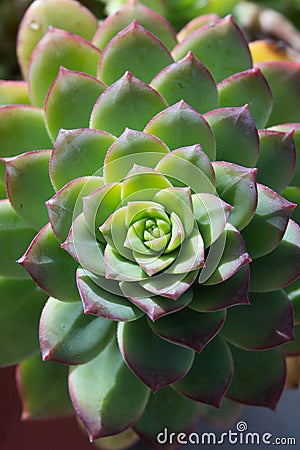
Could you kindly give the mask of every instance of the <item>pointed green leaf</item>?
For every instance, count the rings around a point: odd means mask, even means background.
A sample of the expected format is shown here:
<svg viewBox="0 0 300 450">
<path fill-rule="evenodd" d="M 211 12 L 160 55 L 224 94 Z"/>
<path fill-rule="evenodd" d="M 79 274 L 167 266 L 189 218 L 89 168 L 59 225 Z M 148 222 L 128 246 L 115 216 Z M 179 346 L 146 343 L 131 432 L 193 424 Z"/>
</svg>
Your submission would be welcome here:
<svg viewBox="0 0 300 450">
<path fill-rule="evenodd" d="M 0 201 L 0 216 L 1 220 L 0 225 L 0 252 L 1 256 L 0 263 L 0 275 L 11 278 L 25 279 L 29 277 L 26 271 L 15 262 L 24 252 L 37 232 L 27 225 L 16 213 L 7 199 L 6 199 Z"/>
<path fill-rule="evenodd" d="M 223 232 L 215 243 L 216 247 L 216 251 L 213 244 L 210 249 L 211 257 L 207 257 L 205 265 L 201 271 L 199 279 L 199 282 L 209 286 L 210 285 L 214 285 L 225 281 L 232 276 L 245 264 L 249 263 L 251 260 L 247 252 L 243 239 L 237 229 L 230 224 L 227 224 Z M 222 243 L 220 257 L 218 254 L 218 241 Z"/>
<path fill-rule="evenodd" d="M 61 130 L 54 145 L 51 156 L 50 173 L 51 179 L 54 185 L 57 190 L 61 188 L 73 179 L 88 175 L 95 176 L 102 176 L 103 164 L 105 155 L 108 149 L 115 139 L 113 136 L 105 132 L 87 129 L 82 129 L 78 130 Z M 65 169 L 66 165 L 68 168 L 67 172 Z"/>
<path fill-rule="evenodd" d="M 288 201 L 292 202 L 297 205 L 295 209 L 293 210 L 291 218 L 296 221 L 298 224 L 300 221 L 300 187 L 294 186 L 288 186 L 282 193 L 283 197 L 287 199 Z"/>
<path fill-rule="evenodd" d="M 257 177 L 257 181 L 281 193 L 290 182 L 293 176 L 295 165 L 295 146 L 293 138 L 293 132 L 286 132 L 288 133 L 266 130 L 259 130 L 260 148 L 260 154 L 257 166 L 258 170 Z"/>
<path fill-rule="evenodd" d="M 300 122 L 299 102 L 300 100 L 299 85 L 299 81 L 300 70 L 298 62 L 282 61 L 266 61 L 255 64 L 260 69 L 270 85 L 274 101 L 271 115 L 268 121 L 268 126 L 276 125 L 281 123 L 292 122 Z"/>
<path fill-rule="evenodd" d="M 88 272 L 82 269 L 78 269 L 77 276 L 77 281 L 78 287 L 83 304 L 85 313 L 93 314 L 116 321 L 128 321 L 135 320 L 142 316 L 144 313 L 126 298 L 122 295 L 122 291 L 116 295 L 114 286 L 110 291 L 105 284 L 104 287 L 101 287 L 101 279 L 95 280 L 88 276 Z"/>
<path fill-rule="evenodd" d="M 171 274 L 163 273 L 159 274 L 154 277 L 145 279 L 140 282 L 141 286 L 151 293 L 155 295 L 160 295 L 164 297 L 176 300 L 189 289 L 197 277 L 199 270 L 194 270 L 187 274 Z"/>
<path fill-rule="evenodd" d="M 225 339 L 239 347 L 249 350 L 262 350 L 267 349 L 284 344 L 294 338 L 293 327 L 293 312 L 287 295 L 282 290 L 268 293 L 250 293 L 250 305 L 243 305 L 228 309 L 227 319 L 221 332 Z"/>
<path fill-rule="evenodd" d="M 40 151 L 28 152 L 12 158 L 5 159 L 7 178 L 7 189 L 9 198 L 12 205 L 21 218 L 30 226 L 38 230 L 47 223 L 49 219 L 45 205 L 45 201 L 49 199 L 54 193 L 54 191 L 49 176 L 49 172 L 50 150 L 42 150 Z"/>
<path fill-rule="evenodd" d="M 196 352 L 200 353 L 203 349 L 213 338 L 219 331 L 223 325 L 225 320 L 226 314 L 225 310 L 213 313 L 199 313 L 186 308 L 184 310 L 162 318 L 153 323 L 148 321 L 151 328 L 158 336 L 172 343 L 195 350 Z"/>
<path fill-rule="evenodd" d="M 257 204 L 257 194 L 256 179 L 257 169 L 251 169 L 231 163 L 221 161 L 213 162 L 213 165 L 216 176 L 216 185 L 217 191 L 221 198 L 232 206 L 233 206 L 233 210 L 230 215 L 229 220 L 230 223 L 240 230 L 244 228 L 250 221 L 254 215 Z"/>
<path fill-rule="evenodd" d="M 194 215 L 199 230 L 203 239 L 205 248 L 210 247 L 218 238 L 223 231 L 227 222 L 232 209 L 232 207 L 224 202 L 217 196 L 205 193 L 192 194 L 192 200 Z"/>
<path fill-rule="evenodd" d="M 215 22 L 220 18 L 216 13 L 212 12 L 213 13 L 205 13 L 198 16 L 189 21 L 177 34 L 177 39 L 179 43 L 191 33 L 201 27 L 205 25 L 211 24 Z"/>
<path fill-rule="evenodd" d="M 85 221 L 83 213 L 81 213 L 74 221 L 71 227 L 68 237 L 60 247 L 65 250 L 82 266 L 96 274 L 105 276 L 105 269 L 103 248 L 96 239 L 89 229 Z"/>
<path fill-rule="evenodd" d="M 38 285 L 51 296 L 63 301 L 76 301 L 80 298 L 77 290 L 75 277 L 77 264 L 69 254 L 61 248 L 49 224 L 47 224 L 36 236 L 29 247 L 26 252 L 18 261 L 23 266 Z"/>
<path fill-rule="evenodd" d="M 230 384 L 234 369 L 231 355 L 228 347 L 221 337 L 215 337 L 203 350 L 200 354 L 196 354 L 192 367 L 187 375 L 179 381 L 172 385 L 175 390 L 182 395 L 195 401 L 209 404 L 218 408 Z"/>
<path fill-rule="evenodd" d="M 165 100 L 156 91 L 137 79 L 130 73 L 126 71 L 125 75 L 113 84 L 104 92 L 96 103 L 91 115 L 90 127 L 93 129 L 99 129 L 104 130 L 118 136 L 122 134 L 126 127 L 141 131 L 152 117 L 167 106 Z"/>
<path fill-rule="evenodd" d="M 27 151 L 52 148 L 52 144 L 45 127 L 43 111 L 36 107 L 20 105 L 8 105 L 0 108 L 0 124 L 1 146 L 0 157 L 11 157 Z M 0 181 L 5 184 L 5 174 L 4 167 L 1 163 L 0 168 Z"/>
<path fill-rule="evenodd" d="M 263 185 L 257 183 L 258 197 L 258 204 L 254 216 L 249 224 L 243 229 L 242 234 L 247 250 L 252 258 L 260 257 L 270 252 L 278 245 L 284 234 L 290 217 L 295 205 L 289 202 L 279 195 L 274 191 Z"/>
<path fill-rule="evenodd" d="M 149 318 L 153 321 L 155 321 L 159 318 L 169 314 L 173 313 L 182 309 L 190 303 L 192 299 L 193 294 L 193 290 L 189 289 L 174 302 L 160 296 L 156 296 L 154 295 L 150 296 L 148 291 L 142 288 L 139 283 L 125 282 L 120 282 L 120 287 L 125 296 L 129 298 L 132 302 L 145 312 Z"/>
<path fill-rule="evenodd" d="M 132 426 L 138 419 L 146 407 L 149 395 L 149 390 L 138 378 L 134 376 L 125 363 L 113 339 L 111 343 L 102 351 L 98 357 L 86 364 L 71 368 L 69 379 L 69 387 L 73 403 L 78 415 L 88 430 L 91 439 L 116 434 Z"/>
<path fill-rule="evenodd" d="M 105 159 L 103 172 L 106 183 L 117 182 L 122 180 L 132 168 L 134 164 L 141 165 L 154 168 L 163 156 L 169 152 L 169 151 L 166 145 L 156 137 L 149 134 L 140 132 L 135 130 L 131 130 L 127 128 L 110 148 L 106 155 Z"/>
<path fill-rule="evenodd" d="M 148 277 L 144 270 L 136 263 L 124 258 L 107 243 L 104 253 L 104 258 L 106 273 L 106 278 L 121 281 L 138 281 L 143 280 Z"/>
<path fill-rule="evenodd" d="M 156 196 L 154 194 L 158 192 L 165 192 L 167 189 L 172 187 L 172 184 L 160 173 L 154 169 L 142 166 L 134 165 L 132 169 L 128 173 L 122 184 L 122 190 L 121 197 L 123 201 L 151 201 L 153 197 L 153 202 L 157 201 L 159 203 L 159 201 L 155 200 Z"/>
<path fill-rule="evenodd" d="M 18 32 L 17 49 L 18 59 L 24 76 L 26 77 L 28 63 L 32 52 L 37 43 L 47 31 L 49 26 L 53 26 L 76 34 L 88 40 L 92 38 L 97 29 L 98 22 L 96 17 L 86 8 L 78 2 L 67 0 L 50 0 L 52 1 L 35 2 L 30 5 L 23 18 Z"/>
<path fill-rule="evenodd" d="M 276 126 L 269 128 L 272 130 L 284 132 L 288 133 L 293 131 L 293 136 L 296 149 L 296 166 L 294 174 L 292 179 L 290 182 L 291 185 L 300 187 L 300 162 L 299 164 L 300 156 L 300 123 L 289 123 L 285 124 L 277 125 Z"/>
<path fill-rule="evenodd" d="M 249 264 L 244 264 L 236 273 L 226 280 L 218 284 L 206 286 L 202 284 L 194 283 L 193 287 L 194 293 L 193 299 L 189 306 L 192 310 L 201 312 L 202 311 L 214 311 L 221 310 L 230 306 L 242 304 L 249 304 L 248 297 L 249 277 L 250 273 L 249 268 Z"/>
<path fill-rule="evenodd" d="M 163 445 L 164 449 L 174 447 L 172 446 L 166 446 L 164 432 L 162 432 L 162 425 L 169 435 L 180 436 L 181 433 L 186 434 L 192 429 L 197 419 L 197 404 L 194 402 L 177 394 L 172 388 L 167 387 L 154 394 L 152 393 L 146 408 L 142 416 L 134 426 L 134 429 L 143 440 L 155 447 L 159 444 Z"/>
<path fill-rule="evenodd" d="M 285 360 L 281 349 L 274 349 L 262 351 L 248 351 L 242 350 L 233 346 L 230 346 L 235 369 L 233 378 L 229 389 L 227 393 L 228 398 L 241 403 L 257 406 L 262 406 L 275 409 L 281 395 L 284 386 L 286 373 Z"/>
<path fill-rule="evenodd" d="M 164 387 L 182 378 L 189 370 L 192 364 L 194 357 L 194 351 L 175 345 L 169 343 L 156 336 L 149 327 L 147 321 L 142 318 L 133 322 L 123 323 L 119 323 L 118 328 L 118 340 L 120 349 L 124 359 L 133 372 L 148 386 L 155 392 Z"/>
<path fill-rule="evenodd" d="M 207 67 L 218 83 L 225 78 L 235 73 L 251 68 L 252 62 L 250 53 L 245 36 L 234 21 L 230 15 L 221 19 L 212 24 L 201 27 L 190 34 L 181 42 L 175 47 L 172 53 L 175 60 L 177 61 L 185 56 L 188 51 L 192 51 L 197 58 Z"/>
<path fill-rule="evenodd" d="M 250 290 L 256 292 L 266 292 L 280 289 L 286 286 L 299 277 L 300 269 L 300 227 L 294 222 L 290 220 L 283 238 L 277 247 L 272 252 L 253 261 L 251 267 L 251 277 Z"/>
<path fill-rule="evenodd" d="M 177 42 L 175 32 L 166 19 L 151 9 L 148 8 L 143 4 L 134 0 L 135 1 L 128 1 L 122 8 L 118 8 L 117 14 L 110 14 L 100 26 L 93 39 L 93 44 L 103 50 L 113 37 L 132 22 L 133 20 L 137 20 L 143 27 L 155 35 L 171 50 Z M 150 5 L 153 9 L 153 0 Z M 109 3 L 106 7 L 110 7 Z"/>
<path fill-rule="evenodd" d="M 62 65 L 67 69 L 85 73 L 96 77 L 97 70 L 97 66 L 100 56 L 100 51 L 86 40 L 76 35 L 60 29 L 50 27 L 33 51 L 28 70 L 28 79 L 31 102 L 35 105 L 42 107 L 48 91 L 56 77 Z M 59 47 L 59 52 L 56 51 Z"/>
<path fill-rule="evenodd" d="M 154 135 L 162 139 L 171 150 L 186 146 L 191 146 L 196 144 L 200 144 L 203 150 L 211 161 L 215 158 L 216 145 L 212 131 L 205 119 L 195 110 L 183 101 L 181 101 L 166 109 L 157 115 L 149 122 L 144 130 L 146 132 Z"/>
<path fill-rule="evenodd" d="M 118 80 L 123 75 L 125 71 L 130 71 L 136 77 L 146 83 L 150 83 L 153 77 L 164 67 L 172 63 L 173 60 L 169 52 L 162 42 L 154 35 L 141 26 L 137 21 L 134 21 L 114 37 L 105 48 L 101 56 L 98 68 L 98 78 L 108 85 Z"/>
<path fill-rule="evenodd" d="M 63 242 L 67 237 L 73 221 L 83 210 L 83 205 L 82 198 L 86 196 L 100 187 L 103 186 L 103 181 L 102 177 L 81 177 L 83 178 L 78 178 L 68 183 L 61 189 L 49 200 L 46 203 L 52 229 L 59 242 Z"/>
<path fill-rule="evenodd" d="M 152 80 L 151 84 L 167 101 L 169 105 L 175 104 L 183 99 L 188 104 L 201 113 L 217 108 L 219 105 L 218 91 L 214 80 L 210 73 L 202 63 L 198 59 L 194 57 L 193 53 L 189 52 L 186 57 L 176 63 L 170 65 L 164 69 Z"/>
<path fill-rule="evenodd" d="M 85 363 L 97 356 L 106 346 L 115 330 L 112 322 L 104 318 L 84 314 L 81 301 L 72 303 L 61 302 L 53 298 L 49 298 L 45 306 L 41 317 L 40 328 L 40 343 L 43 359 L 44 361 L 49 359 L 70 365 L 76 365 Z"/>
<path fill-rule="evenodd" d="M 45 118 L 49 134 L 54 142 L 60 129 L 70 129 L 87 128 L 89 125 L 90 115 L 94 105 L 99 96 L 105 89 L 105 85 L 95 78 L 89 75 L 78 72 L 68 70 L 61 66 L 58 74 L 49 91 L 45 103 Z"/>
<path fill-rule="evenodd" d="M 40 352 L 39 351 L 38 331 L 40 315 L 45 302 L 47 298 L 46 294 L 38 288 L 32 280 L 16 280 L 0 277 L 0 339 L 2 343 L 0 353 L 0 366 L 13 365 Z"/>
<path fill-rule="evenodd" d="M 22 420 L 47 419 L 72 414 L 73 410 L 68 391 L 67 379 L 68 375 L 68 367 L 52 362 L 42 362 L 40 355 L 27 360 L 20 364 L 17 370 L 17 374 L 18 386 L 21 394 L 23 411 L 22 412 Z"/>
<path fill-rule="evenodd" d="M 161 190 L 154 195 L 153 200 L 163 206 L 166 211 L 170 214 L 173 212 L 178 216 L 183 226 L 186 238 L 190 235 L 194 227 L 194 218 L 192 208 L 192 203 L 190 189 L 188 188 L 179 188 L 170 187 Z"/>
<path fill-rule="evenodd" d="M 207 192 L 213 194 L 215 193 L 215 177 L 212 165 L 208 157 L 201 148 L 199 144 L 188 147 L 183 147 L 172 151 L 162 157 L 156 167 L 157 170 L 169 178 L 173 186 L 178 187 L 190 186 L 192 191 L 197 192 Z"/>
<path fill-rule="evenodd" d="M 257 130 L 254 122 L 250 114 L 247 106 L 242 107 L 226 108 L 221 108 L 210 112 L 204 115 L 205 119 L 207 120 L 213 131 L 215 136 L 217 148 L 217 160 L 222 161 L 227 161 L 247 167 L 255 167 L 259 153 L 259 143 Z"/>
<path fill-rule="evenodd" d="M 24 81 L 16 81 L 0 80 L 0 105 L 17 104 L 30 104 L 28 89 L 27 83 Z"/>
<path fill-rule="evenodd" d="M 106 184 L 85 197 L 84 196 L 83 203 L 83 210 L 86 222 L 88 226 L 92 233 L 99 237 L 101 236 L 103 241 L 105 242 L 103 237 L 100 232 L 99 229 L 114 211 L 120 207 L 121 197 L 121 193 L 122 185 L 117 183 L 110 184 Z"/>
<path fill-rule="evenodd" d="M 218 90 L 220 98 L 220 107 L 241 106 L 248 105 L 250 113 L 257 127 L 262 128 L 266 126 L 272 110 L 273 102 L 272 92 L 266 79 L 262 73 L 258 68 L 253 68 L 242 72 L 234 74 L 224 80 L 218 84 Z"/>
</svg>

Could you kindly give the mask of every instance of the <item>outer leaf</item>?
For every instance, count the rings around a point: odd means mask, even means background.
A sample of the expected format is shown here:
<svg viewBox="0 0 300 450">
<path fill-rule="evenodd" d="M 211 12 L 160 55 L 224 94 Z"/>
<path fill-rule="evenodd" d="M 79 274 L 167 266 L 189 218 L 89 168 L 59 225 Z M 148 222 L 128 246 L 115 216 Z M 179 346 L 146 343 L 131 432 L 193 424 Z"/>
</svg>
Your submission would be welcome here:
<svg viewBox="0 0 300 450">
<path fill-rule="evenodd" d="M 16 213 L 10 204 L 8 200 L 0 200 L 0 214 L 1 218 L 0 235 L 0 252 L 1 256 L 0 263 L 0 272 L 1 276 L 12 278 L 25 279 L 29 277 L 25 270 L 16 263 L 16 261 L 24 252 L 35 235 L 36 231 L 28 226 Z"/>
<path fill-rule="evenodd" d="M 265 130 L 259 131 L 260 145 L 260 155 L 257 166 L 258 170 L 257 178 L 258 182 L 262 183 L 279 192 L 282 192 L 292 179 L 295 168 L 295 161 L 296 157 L 295 150 L 295 145 L 293 139 L 293 132 L 289 132 L 285 133 L 281 132 Z M 277 164 L 273 164 L 275 160 Z"/>
<path fill-rule="evenodd" d="M 72 129 L 88 127 L 92 109 L 97 99 L 105 89 L 105 85 L 97 79 L 86 74 L 67 70 L 61 67 L 56 78 L 48 92 L 45 103 L 45 117 L 48 131 L 54 142 L 61 128 L 68 129 Z"/>
<path fill-rule="evenodd" d="M 1 320 L 0 325 L 0 339 L 2 343 L 0 353 L 0 366 L 13 365 L 39 352 L 38 331 L 39 317 L 47 297 L 31 280 L 16 280 L 0 277 L 0 314 Z"/>
<path fill-rule="evenodd" d="M 141 165 L 154 168 L 156 165 L 164 155 L 169 153 L 167 146 L 160 140 L 156 137 L 149 134 L 126 128 L 122 134 L 110 148 L 106 155 L 105 159 L 103 172 L 106 183 L 117 182 L 121 181 L 127 174 L 134 164 Z"/>
<path fill-rule="evenodd" d="M 195 192 L 204 192 L 215 193 L 215 177 L 212 165 L 208 157 L 201 148 L 199 144 L 188 147 L 184 147 L 174 150 L 161 158 L 156 167 L 157 170 L 169 178 L 173 186 L 181 187 L 188 186 Z"/>
<path fill-rule="evenodd" d="M 202 284 L 195 283 L 193 286 L 194 294 L 193 300 L 189 305 L 190 308 L 195 311 L 216 311 L 221 310 L 230 306 L 242 304 L 249 304 L 248 297 L 249 280 L 250 276 L 249 264 L 244 264 L 236 273 L 226 280 L 218 284 L 206 286 Z"/>
<path fill-rule="evenodd" d="M 191 106 L 201 113 L 217 108 L 219 105 L 218 91 L 214 80 L 210 73 L 202 63 L 198 59 L 194 57 L 193 53 L 189 52 L 186 57 L 176 63 L 170 65 L 164 69 L 152 80 L 151 84 L 167 101 L 169 105 L 175 104 L 182 99 Z"/>
<path fill-rule="evenodd" d="M 147 315 L 153 322 L 162 317 L 180 310 L 186 307 L 192 300 L 193 290 L 189 289 L 174 302 L 160 296 L 149 295 L 149 292 L 142 288 L 139 283 L 127 282 L 121 282 L 120 287 L 125 296 L 127 297 L 136 305 L 141 309 L 146 312 Z"/>
<path fill-rule="evenodd" d="M 142 316 L 143 312 L 124 297 L 120 295 L 116 295 L 114 287 L 110 290 L 108 289 L 107 285 L 101 286 L 101 280 L 99 280 L 97 284 L 92 278 L 88 276 L 88 272 L 82 269 L 78 269 L 77 276 L 77 284 L 84 307 L 84 312 L 87 314 L 92 314 L 116 321 L 128 321 L 135 320 Z"/>
<path fill-rule="evenodd" d="M 300 269 L 300 227 L 294 222 L 290 220 L 283 238 L 279 244 L 271 253 L 254 260 L 251 266 L 251 277 L 250 290 L 256 292 L 266 292 L 280 289 L 286 286 L 299 277 Z"/>
<path fill-rule="evenodd" d="M 270 252 L 278 245 L 284 234 L 292 211 L 295 207 L 295 205 L 289 202 L 272 190 L 261 184 L 257 184 L 258 194 L 258 204 L 254 216 L 251 221 L 242 232 L 242 235 L 246 245 L 247 250 L 252 258 L 260 257 Z"/>
<path fill-rule="evenodd" d="M 79 3 L 69 0 L 47 0 L 49 1 L 37 2 L 30 5 L 23 18 L 18 32 L 17 49 L 18 59 L 24 76 L 26 77 L 27 69 L 31 53 L 38 42 L 47 31 L 49 26 L 53 26 L 76 34 L 86 39 L 91 39 L 96 31 L 98 22 L 95 16 L 86 8 Z"/>
<path fill-rule="evenodd" d="M 217 148 L 217 159 L 231 162 L 248 167 L 254 167 L 257 161 L 259 152 L 259 143 L 258 134 L 253 120 L 250 114 L 247 106 L 237 108 L 222 108 L 209 112 L 204 116 L 213 130 L 215 136 Z"/>
<path fill-rule="evenodd" d="M 66 366 L 60 365 L 53 362 L 42 362 L 39 355 L 22 362 L 17 370 L 17 379 L 22 401 L 23 410 L 22 413 L 22 420 L 47 419 L 54 417 L 72 414 L 73 410 L 68 391 L 67 383 L 68 369 Z"/>
<path fill-rule="evenodd" d="M 120 349 L 123 357 L 133 372 L 148 386 L 155 392 L 164 387 L 182 378 L 189 370 L 192 364 L 194 357 L 194 351 L 171 344 L 157 337 L 149 328 L 147 322 L 142 319 L 129 323 L 120 323 L 118 327 L 118 340 Z"/>
<path fill-rule="evenodd" d="M 195 401 L 209 404 L 218 408 L 227 390 L 233 375 L 233 363 L 229 349 L 221 337 L 217 337 L 205 347 L 201 353 L 196 355 L 191 369 L 186 376 L 172 386 L 175 390 L 186 397 Z"/>
<path fill-rule="evenodd" d="M 216 81 L 219 82 L 225 78 L 235 73 L 251 68 L 252 63 L 249 49 L 246 40 L 241 31 L 233 20 L 230 15 L 212 24 L 204 26 L 188 35 L 186 38 L 175 47 L 172 53 L 175 60 L 177 61 L 182 58 L 191 50 L 194 54 L 210 71 L 213 75 Z"/>
<path fill-rule="evenodd" d="M 74 35 L 66 31 L 50 27 L 44 36 L 39 42 L 32 53 L 28 70 L 28 79 L 31 102 L 35 105 L 42 107 L 48 90 L 58 74 L 61 65 L 68 69 L 86 73 L 93 76 L 96 76 L 98 62 L 100 55 L 100 51 L 86 40 L 76 35 Z M 57 53 L 57 48 L 61 49 Z"/>
<path fill-rule="evenodd" d="M 166 109 L 157 115 L 149 122 L 144 130 L 145 132 L 153 134 L 161 139 L 166 143 L 171 150 L 186 146 L 191 146 L 199 143 L 210 160 L 215 159 L 215 141 L 212 131 L 204 118 L 196 111 L 183 101 L 181 101 Z"/>
<path fill-rule="evenodd" d="M 222 81 L 218 86 L 221 107 L 238 106 L 243 106 L 248 103 L 250 113 L 254 120 L 257 127 L 262 128 L 266 126 L 272 110 L 273 102 L 272 92 L 266 79 L 258 68 L 254 68 L 234 74 Z"/>
<path fill-rule="evenodd" d="M 300 123 L 286 123 L 288 124 L 277 125 L 273 127 L 271 127 L 271 130 L 279 131 L 288 133 L 293 131 L 293 136 L 295 144 L 296 150 L 296 166 L 294 174 L 292 179 L 290 182 L 291 185 L 300 187 L 300 166 L 299 162 L 300 156 Z"/>
<path fill-rule="evenodd" d="M 30 226 L 38 230 L 48 222 L 48 217 L 47 210 L 45 206 L 45 201 L 49 199 L 54 193 L 49 177 L 49 172 L 50 150 L 38 151 L 25 153 L 13 158 L 5 159 L 7 178 L 6 177 L 8 195 L 12 205 L 21 218 Z"/>
<path fill-rule="evenodd" d="M 59 242 L 57 241 L 49 224 L 40 231 L 34 239 L 24 255 L 18 261 L 28 272 L 37 284 L 46 292 L 51 296 L 63 301 L 75 301 L 79 299 L 79 295 L 76 286 L 75 275 L 77 264 L 60 246 Z"/>
<path fill-rule="evenodd" d="M 197 313 L 187 308 L 170 316 L 162 318 L 154 323 L 149 322 L 151 329 L 160 337 L 175 344 L 192 349 L 199 353 L 203 350 L 203 349 L 213 338 L 219 331 L 225 322 L 226 312 L 222 311 L 214 313 Z"/>
<path fill-rule="evenodd" d="M 0 105 L 17 104 L 30 104 L 27 83 L 24 81 L 16 81 L 0 80 Z"/>
<path fill-rule="evenodd" d="M 74 219 L 82 212 L 83 208 L 82 198 L 94 191 L 103 185 L 103 179 L 100 177 L 85 177 L 81 178 L 78 178 L 67 184 L 61 189 L 49 200 L 46 203 L 52 229 L 59 242 L 63 242 L 67 237 Z"/>
<path fill-rule="evenodd" d="M 124 362 L 113 339 L 112 342 L 101 352 L 99 356 L 88 363 L 71 369 L 69 379 L 69 388 L 74 406 L 78 415 L 87 428 L 91 439 L 118 433 L 132 426 L 138 419 L 144 410 L 149 396 L 149 389 L 139 380 L 135 377 Z"/>
<path fill-rule="evenodd" d="M 168 50 L 158 38 L 144 28 L 135 20 L 111 40 L 104 50 L 101 57 L 98 68 L 98 78 L 108 85 L 118 80 L 127 69 L 135 76 L 146 83 L 149 83 L 156 74 L 164 67 L 174 62 Z"/>
<path fill-rule="evenodd" d="M 57 190 L 61 188 L 66 184 L 76 178 L 89 175 L 96 176 L 102 176 L 104 158 L 108 148 L 114 142 L 115 138 L 110 134 L 105 132 L 87 129 L 81 129 L 77 130 L 61 130 L 55 143 L 51 154 L 50 171 L 51 180 Z M 68 168 L 67 172 L 65 169 L 66 165 Z"/>
<path fill-rule="evenodd" d="M 165 444 L 165 436 L 162 430 L 162 424 L 169 434 L 174 433 L 179 436 L 181 432 L 188 433 L 192 429 L 197 419 L 197 406 L 194 402 L 179 395 L 170 388 L 167 387 L 154 394 L 151 394 L 147 407 L 139 421 L 134 425 L 134 429 L 142 439 L 155 448 L 162 445 L 164 449 L 168 449 L 175 448 L 176 444 Z"/>
<path fill-rule="evenodd" d="M 243 240 L 239 232 L 231 224 L 227 224 L 224 231 L 215 243 L 210 249 L 210 255 L 206 258 L 206 263 L 200 273 L 199 282 L 208 285 L 214 285 L 225 281 L 232 276 L 245 264 L 251 262 L 251 259 L 248 254 Z M 219 256 L 219 248 L 221 251 Z"/>
<path fill-rule="evenodd" d="M 234 164 L 218 161 L 213 163 L 216 176 L 216 183 L 217 191 L 221 198 L 232 206 L 234 207 L 229 219 L 229 222 L 240 230 L 244 228 L 251 220 L 255 212 L 257 205 L 257 194 L 256 179 L 257 169 L 248 169 Z"/>
<path fill-rule="evenodd" d="M 251 293 L 250 298 L 250 305 L 237 306 L 228 310 L 226 322 L 221 332 L 224 337 L 230 342 L 238 346 L 247 350 L 263 350 L 278 346 L 294 338 L 293 327 L 293 312 L 287 295 L 282 290 L 269 293 Z"/>
<path fill-rule="evenodd" d="M 299 79 L 300 70 L 298 62 L 278 61 L 264 61 L 256 64 L 260 69 L 266 78 L 271 88 L 274 101 L 272 112 L 267 125 L 270 126 L 280 123 L 291 122 L 296 122 L 300 121 L 299 102 L 300 100 Z"/>
<path fill-rule="evenodd" d="M 211 13 L 205 13 L 198 16 L 189 21 L 177 34 L 177 38 L 178 42 L 180 42 L 189 35 L 189 34 L 205 25 L 214 23 L 215 22 L 219 19 L 219 16 L 213 12 Z"/>
<path fill-rule="evenodd" d="M 22 152 L 33 150 L 52 148 L 52 144 L 45 127 L 43 111 L 37 108 L 31 106 L 17 105 L 10 105 L 0 108 L 0 124 L 1 148 L 0 157 L 10 157 L 19 154 L 21 149 Z M 5 181 L 5 175 L 4 168 L 1 163 L 0 168 L 0 180 L 3 184 Z M 17 134 L 15 130 L 18 130 Z"/>
<path fill-rule="evenodd" d="M 108 88 L 100 97 L 96 103 L 91 116 L 90 127 L 94 129 L 99 129 L 104 130 L 118 136 L 128 127 L 137 130 L 142 131 L 148 121 L 156 114 L 167 106 L 165 100 L 154 90 L 134 77 L 130 72 L 126 72 L 123 77 Z"/>
<path fill-rule="evenodd" d="M 97 356 L 106 346 L 115 330 L 112 322 L 103 318 L 83 314 L 82 302 L 68 303 L 59 301 L 50 297 L 45 306 L 41 317 L 40 328 L 40 344 L 44 362 L 49 359 L 71 365 L 75 365 L 85 363 Z"/>
<path fill-rule="evenodd" d="M 295 204 L 297 204 L 297 206 L 294 210 L 292 214 L 292 218 L 298 223 L 300 222 L 300 206 L 299 208 L 300 202 L 300 187 L 294 186 L 288 186 L 283 192 L 282 194 L 286 199 Z"/>
<path fill-rule="evenodd" d="M 103 50 L 113 37 L 127 26 L 134 20 L 136 20 L 145 28 L 155 35 L 171 50 L 176 43 L 176 36 L 174 31 L 166 19 L 151 9 L 148 8 L 143 4 L 134 0 L 126 3 L 122 8 L 118 9 L 117 13 L 109 15 L 101 25 L 94 37 L 93 44 Z"/>
<path fill-rule="evenodd" d="M 235 370 L 233 378 L 229 389 L 226 396 L 233 400 L 246 404 L 258 406 L 263 406 L 274 409 L 281 395 L 284 385 L 286 373 L 285 360 L 281 349 L 274 349 L 258 352 L 252 352 L 239 349 L 233 346 L 230 347 L 233 358 Z"/>
</svg>

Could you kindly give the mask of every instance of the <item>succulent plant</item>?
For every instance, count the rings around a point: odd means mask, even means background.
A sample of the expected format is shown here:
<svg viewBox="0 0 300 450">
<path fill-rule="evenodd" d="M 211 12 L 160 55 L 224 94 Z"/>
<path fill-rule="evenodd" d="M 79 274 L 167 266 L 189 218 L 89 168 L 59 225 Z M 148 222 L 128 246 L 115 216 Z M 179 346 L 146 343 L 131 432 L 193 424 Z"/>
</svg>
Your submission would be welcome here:
<svg viewBox="0 0 300 450">
<path fill-rule="evenodd" d="M 101 448 L 109 448 L 112 440 L 122 441 L 123 449 L 140 437 L 155 447 L 157 434 L 166 427 L 172 432 L 190 432 L 199 416 L 212 416 L 216 407 L 227 417 L 237 417 L 240 403 L 275 408 L 285 383 L 285 355 L 299 355 L 299 229 L 295 208 L 299 193 L 299 167 L 295 172 L 296 147 L 299 143 L 299 64 L 290 62 L 261 63 L 254 68 L 246 38 L 230 16 L 220 19 L 212 14 L 198 18 L 176 35 L 164 18 L 133 0 L 100 24 L 86 8 L 72 0 L 46 0 L 32 3 L 19 28 L 17 53 L 25 81 L 0 84 L 1 187 L 0 218 L 0 279 L 1 365 L 18 364 L 17 379 L 23 402 L 23 419 L 45 418 L 75 412 L 93 440 L 99 438 Z"/>
</svg>

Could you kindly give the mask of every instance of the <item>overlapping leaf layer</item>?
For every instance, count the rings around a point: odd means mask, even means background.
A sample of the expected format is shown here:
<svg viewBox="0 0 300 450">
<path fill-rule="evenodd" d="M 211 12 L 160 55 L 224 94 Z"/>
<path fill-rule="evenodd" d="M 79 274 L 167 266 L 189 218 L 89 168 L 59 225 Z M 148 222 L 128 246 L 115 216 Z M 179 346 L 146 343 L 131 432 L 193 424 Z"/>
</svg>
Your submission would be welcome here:
<svg viewBox="0 0 300 450">
<path fill-rule="evenodd" d="M 203 404 L 223 409 L 226 417 L 237 414 L 237 402 L 275 408 L 285 382 L 285 355 L 299 355 L 299 295 L 300 239 L 296 205 L 299 196 L 299 169 L 295 166 L 299 137 L 299 86 L 296 79 L 300 64 L 266 63 L 254 68 L 247 41 L 232 17 L 202 19 L 197 27 L 188 25 L 178 37 L 165 19 L 134 0 L 128 2 L 118 13 L 107 18 L 98 29 L 95 17 L 73 0 L 60 0 L 65 20 L 57 16 L 57 0 L 32 3 L 19 29 L 18 56 L 26 82 L 2 83 L 5 102 L 0 108 L 1 163 L 0 240 L 1 338 L 5 344 L 0 353 L 1 365 L 20 363 L 18 374 L 24 402 L 24 417 L 35 418 L 70 413 L 71 403 L 93 440 L 123 439 L 127 447 L 139 436 L 155 447 L 157 434 L 166 424 L 171 432 L 191 430 L 199 415 L 212 414 Z M 18 103 L 27 89 L 27 104 Z M 46 389 L 48 401 L 39 401 Z M 39 358 L 38 335 L 43 361 Z"/>
</svg>

